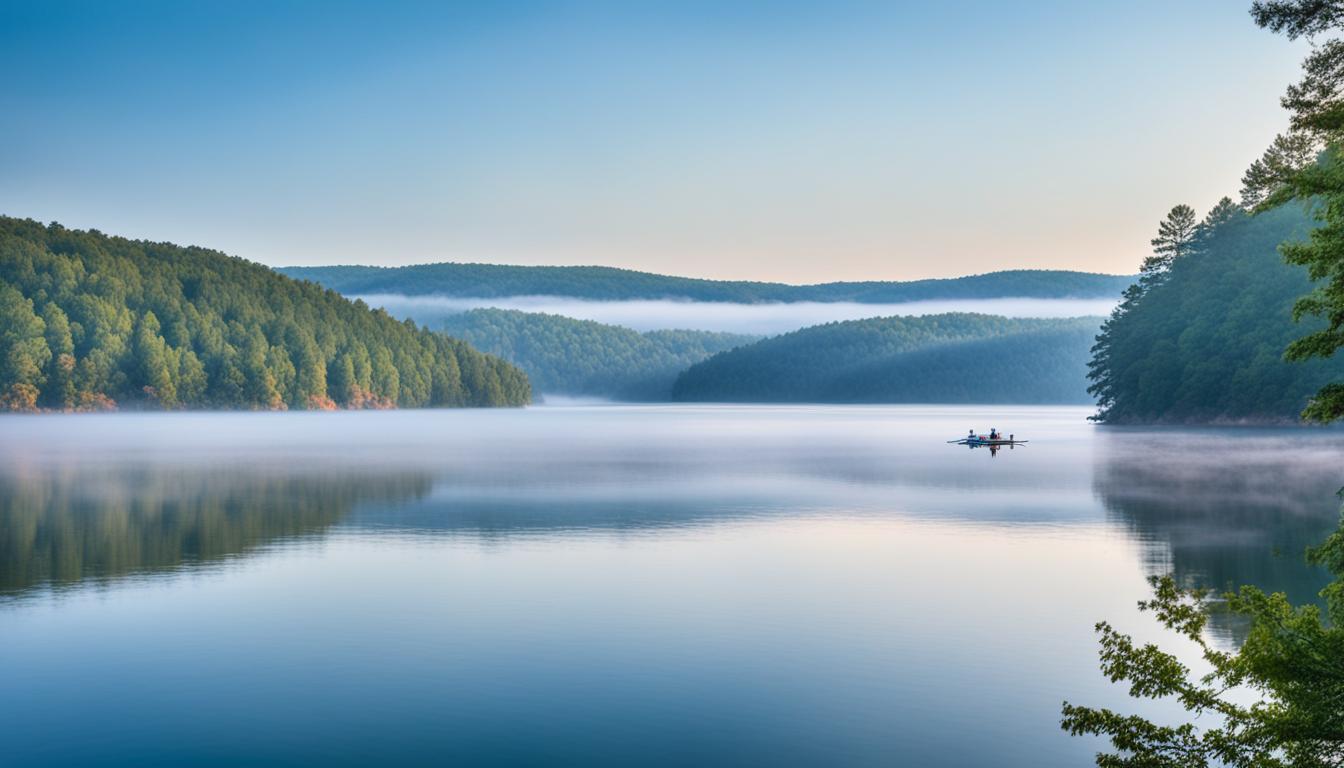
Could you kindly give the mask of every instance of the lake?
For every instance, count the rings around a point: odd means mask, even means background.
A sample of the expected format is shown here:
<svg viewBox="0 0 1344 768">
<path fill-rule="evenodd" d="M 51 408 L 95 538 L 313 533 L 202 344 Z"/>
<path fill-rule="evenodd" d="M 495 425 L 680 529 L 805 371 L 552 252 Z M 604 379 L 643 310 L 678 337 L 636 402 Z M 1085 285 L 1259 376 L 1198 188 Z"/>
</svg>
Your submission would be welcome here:
<svg viewBox="0 0 1344 768">
<path fill-rule="evenodd" d="M 1252 582 L 1309 601 L 1326 580 L 1300 556 L 1336 524 L 1344 433 L 1332 430 L 1146 430 L 1093 427 L 1080 408 L 603 406 L 514 410 L 256 414 L 133 414 L 0 416 L 0 740 L 4 765 L 427 764 L 1075 766 L 1089 764 L 1098 742 L 1067 737 L 1058 727 L 1061 700 L 1163 715 L 1171 706 L 1132 702 L 1098 673 L 1093 623 L 1104 618 L 1143 641 L 1168 637 L 1136 608 L 1150 574 L 1174 572 L 1184 581 L 1222 587 Z M 944 441 L 993 426 L 1031 442 L 993 453 Z M 1210 629 L 1219 644 L 1234 645 L 1242 627 L 1217 615 Z"/>
</svg>

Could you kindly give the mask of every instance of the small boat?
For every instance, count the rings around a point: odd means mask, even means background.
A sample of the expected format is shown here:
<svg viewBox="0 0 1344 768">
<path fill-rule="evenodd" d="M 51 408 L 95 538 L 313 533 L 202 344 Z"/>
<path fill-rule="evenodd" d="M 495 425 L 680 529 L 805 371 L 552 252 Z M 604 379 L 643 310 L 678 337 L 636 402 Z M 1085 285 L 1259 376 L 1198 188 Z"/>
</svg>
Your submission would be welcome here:
<svg viewBox="0 0 1344 768">
<path fill-rule="evenodd" d="M 982 436 L 966 437 L 957 440 L 947 441 L 950 444 L 954 444 L 976 446 L 984 446 L 1015 445 L 1026 444 L 1028 440 L 1016 440 L 1011 438 L 992 438 L 981 435 Z"/>
</svg>

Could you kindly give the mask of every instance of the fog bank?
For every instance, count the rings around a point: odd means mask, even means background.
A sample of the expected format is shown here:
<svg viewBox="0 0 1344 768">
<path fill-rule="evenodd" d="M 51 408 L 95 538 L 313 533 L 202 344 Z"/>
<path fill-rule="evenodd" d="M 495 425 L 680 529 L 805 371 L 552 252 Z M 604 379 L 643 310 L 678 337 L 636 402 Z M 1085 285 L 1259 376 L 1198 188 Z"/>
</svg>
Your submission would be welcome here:
<svg viewBox="0 0 1344 768">
<path fill-rule="evenodd" d="M 1108 315 L 1117 303 L 1116 299 L 1060 299 L 1014 298 L 939 300 L 882 304 L 847 302 L 807 302 L 751 304 L 681 300 L 641 300 L 597 301 L 555 296 L 522 296 L 483 298 L 375 294 L 356 297 L 375 307 L 382 307 L 395 316 L 413 318 L 418 322 L 432 324 L 437 318 L 478 308 L 495 308 L 547 313 L 629 327 L 639 331 L 685 329 L 771 335 L 829 322 L 895 315 L 924 315 L 951 312 L 975 312 L 1012 317 L 1052 318 Z"/>
</svg>

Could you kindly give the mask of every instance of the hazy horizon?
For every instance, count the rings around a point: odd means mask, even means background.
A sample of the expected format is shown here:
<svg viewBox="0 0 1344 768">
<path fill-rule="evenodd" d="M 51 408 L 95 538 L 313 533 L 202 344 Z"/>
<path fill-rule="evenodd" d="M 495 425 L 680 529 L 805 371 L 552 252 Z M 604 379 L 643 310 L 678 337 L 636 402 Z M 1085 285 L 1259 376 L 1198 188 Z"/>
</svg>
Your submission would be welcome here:
<svg viewBox="0 0 1344 768">
<path fill-rule="evenodd" d="M 433 328 L 436 318 L 476 309 L 493 308 L 554 315 L 624 327 L 641 332 L 664 330 L 693 330 L 769 336 L 827 323 L 895 316 L 919 316 L 957 312 L 964 312 L 1018 318 L 1058 318 L 1097 317 L 1098 323 L 1114 309 L 1119 299 L 1034 298 L 1004 297 L 981 299 L 953 299 L 879 303 L 809 301 L 749 303 L 676 299 L 591 300 L 560 296 L 451 297 L 432 295 L 372 294 L 348 296 L 398 317 L 409 318 Z"/>
</svg>

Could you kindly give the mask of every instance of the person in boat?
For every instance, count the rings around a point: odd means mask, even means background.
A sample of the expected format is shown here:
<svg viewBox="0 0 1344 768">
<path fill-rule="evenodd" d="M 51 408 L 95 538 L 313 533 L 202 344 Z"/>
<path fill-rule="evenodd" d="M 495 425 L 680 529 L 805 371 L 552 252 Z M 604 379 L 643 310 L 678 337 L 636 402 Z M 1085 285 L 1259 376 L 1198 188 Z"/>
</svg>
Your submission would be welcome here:
<svg viewBox="0 0 1344 768">
<path fill-rule="evenodd" d="M 975 429 L 970 429 L 972 430 L 968 430 L 968 440 L 974 440 L 976 437 L 974 430 Z"/>
<path fill-rule="evenodd" d="M 995 428 L 991 428 L 989 436 L 989 440 L 995 440 L 999 439 L 999 434 Z"/>
</svg>

